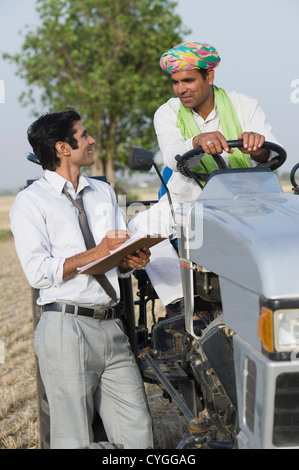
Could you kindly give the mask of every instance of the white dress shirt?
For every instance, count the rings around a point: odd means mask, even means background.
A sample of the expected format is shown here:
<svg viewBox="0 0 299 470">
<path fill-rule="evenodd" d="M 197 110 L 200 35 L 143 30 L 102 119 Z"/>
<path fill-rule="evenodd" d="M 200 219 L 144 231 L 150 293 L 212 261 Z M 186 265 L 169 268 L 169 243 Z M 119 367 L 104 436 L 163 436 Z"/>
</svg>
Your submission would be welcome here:
<svg viewBox="0 0 299 470">
<path fill-rule="evenodd" d="M 83 200 L 88 219 L 96 244 L 100 243 L 108 230 L 126 230 L 126 224 L 123 211 L 118 207 L 114 193 L 109 184 L 80 175 L 78 188 L 76 192 L 71 184 L 55 172 L 46 170 L 43 178 L 36 181 L 17 195 L 10 213 L 12 231 L 14 235 L 16 250 L 26 276 L 31 286 L 41 291 L 37 303 L 41 305 L 53 302 L 65 302 L 89 307 L 110 306 L 113 302 L 100 285 L 91 275 L 79 274 L 67 281 L 63 281 L 63 267 L 65 259 L 82 252 L 87 251 L 85 245 L 78 219 L 78 211 L 62 192 L 64 188 L 75 198 L 84 187 Z M 119 298 L 118 269 L 114 268 L 106 274 L 114 288 Z"/>
<path fill-rule="evenodd" d="M 193 149 L 192 138 L 185 140 L 180 129 L 176 125 L 180 102 L 179 98 L 171 98 L 156 111 L 154 118 L 154 125 L 160 149 L 163 156 L 164 164 L 174 171 L 168 183 L 168 187 L 171 193 L 174 202 L 190 202 L 196 200 L 201 190 L 193 180 L 182 175 L 177 169 L 176 155 L 181 155 Z M 243 132 L 249 131 L 256 132 L 265 136 L 266 141 L 277 143 L 277 142 L 271 131 L 271 126 L 266 122 L 264 113 L 256 100 L 235 92 L 227 92 L 235 110 L 242 128 Z M 218 114 L 215 107 L 205 120 L 198 114 L 192 110 L 195 121 L 201 133 L 218 131 L 223 133 Z M 221 154 L 229 167 L 228 157 L 228 153 L 224 152 Z"/>
</svg>

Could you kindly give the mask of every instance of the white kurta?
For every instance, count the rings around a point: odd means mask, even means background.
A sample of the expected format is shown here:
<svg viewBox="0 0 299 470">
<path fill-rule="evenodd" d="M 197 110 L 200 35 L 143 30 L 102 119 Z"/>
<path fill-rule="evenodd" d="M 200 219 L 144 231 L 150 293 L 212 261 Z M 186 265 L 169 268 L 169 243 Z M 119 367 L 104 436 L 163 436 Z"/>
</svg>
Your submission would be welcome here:
<svg viewBox="0 0 299 470">
<path fill-rule="evenodd" d="M 195 201 L 200 192 L 200 188 L 194 181 L 178 172 L 176 167 L 177 163 L 175 159 L 175 155 L 181 155 L 193 149 L 192 139 L 185 140 L 180 129 L 176 127 L 177 118 L 180 105 L 180 98 L 171 98 L 168 102 L 162 105 L 156 112 L 154 118 L 154 124 L 161 153 L 162 153 L 164 164 L 174 171 L 173 175 L 168 183 L 168 187 L 171 193 L 174 202 Z M 278 143 L 273 135 L 271 126 L 266 122 L 265 115 L 256 100 L 235 92 L 227 92 L 228 95 L 233 105 L 242 128 L 243 132 L 256 132 L 265 136 L 265 140 L 271 142 Z M 213 132 L 218 131 L 223 133 L 219 117 L 216 109 L 214 108 L 205 120 L 197 113 L 193 111 L 193 117 L 201 133 Z M 228 154 L 224 151 L 221 155 L 229 166 Z"/>
<path fill-rule="evenodd" d="M 201 192 L 201 188 L 191 179 L 184 176 L 177 170 L 175 156 L 183 154 L 193 149 L 192 139 L 185 140 L 180 129 L 176 125 L 180 102 L 179 98 L 171 98 L 156 111 L 154 118 L 154 124 L 161 153 L 163 157 L 164 164 L 174 171 L 167 185 L 169 189 L 175 210 L 180 203 L 187 203 L 195 201 Z M 150 262 L 147 266 L 146 270 L 161 301 L 165 305 L 183 296 L 179 260 L 177 255 L 170 242 L 166 241 L 152 248 Z M 251 131 L 264 135 L 267 141 L 277 143 L 270 125 L 266 122 L 265 115 L 256 100 L 235 92 L 227 92 L 233 105 L 244 133 Z M 129 223 L 129 230 L 140 230 L 146 233 L 159 233 L 163 235 L 174 235 L 173 220 L 166 194 L 159 201 L 147 211 L 137 214 Z M 221 123 L 216 109 L 214 108 L 205 120 L 200 115 L 193 111 L 195 121 L 201 133 L 218 131 L 222 133 Z M 227 152 L 221 154 L 229 166 Z"/>
</svg>

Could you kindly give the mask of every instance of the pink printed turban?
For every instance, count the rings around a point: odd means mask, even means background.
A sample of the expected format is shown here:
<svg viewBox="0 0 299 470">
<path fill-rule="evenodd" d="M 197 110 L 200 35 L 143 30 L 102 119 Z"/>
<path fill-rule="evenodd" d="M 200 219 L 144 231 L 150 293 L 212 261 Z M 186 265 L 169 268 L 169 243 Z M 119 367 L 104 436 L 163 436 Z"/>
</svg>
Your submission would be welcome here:
<svg viewBox="0 0 299 470">
<path fill-rule="evenodd" d="M 179 44 L 165 52 L 161 57 L 160 62 L 161 68 L 171 74 L 183 70 L 191 70 L 197 68 L 207 69 L 207 70 L 216 68 L 219 64 L 221 60 L 215 48 L 209 44 L 193 42 L 188 42 Z"/>
</svg>

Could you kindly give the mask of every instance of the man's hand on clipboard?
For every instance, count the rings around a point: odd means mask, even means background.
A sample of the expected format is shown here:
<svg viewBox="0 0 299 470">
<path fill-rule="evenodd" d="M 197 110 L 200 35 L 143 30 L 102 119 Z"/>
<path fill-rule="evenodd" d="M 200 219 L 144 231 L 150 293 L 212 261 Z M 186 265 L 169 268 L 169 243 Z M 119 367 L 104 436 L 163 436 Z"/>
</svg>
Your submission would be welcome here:
<svg viewBox="0 0 299 470">
<path fill-rule="evenodd" d="M 132 269 L 141 269 L 145 267 L 148 263 L 150 259 L 150 250 L 144 246 L 143 248 L 138 249 L 135 253 L 127 255 L 120 264 L 119 267 L 120 272 L 124 273 Z M 122 230 L 117 231 L 109 231 L 104 238 L 103 242 L 107 244 L 107 249 L 112 252 L 123 246 L 126 241 L 130 241 L 134 239 L 134 234 L 130 232 Z"/>
<path fill-rule="evenodd" d="M 98 259 L 78 268 L 78 274 L 91 274 L 93 275 L 105 273 L 114 268 L 118 267 L 121 273 L 125 273 L 130 270 L 144 268 L 150 260 L 150 248 L 155 245 L 165 240 L 167 238 L 157 234 L 145 235 L 139 231 L 133 234 L 127 231 L 122 230 L 118 231 L 109 231 L 98 246 L 101 247 L 101 255 Z"/>
<path fill-rule="evenodd" d="M 134 235 L 130 232 L 125 230 L 111 230 L 106 233 L 106 234 L 99 245 L 106 255 L 108 255 L 119 248 Z"/>
<path fill-rule="evenodd" d="M 148 263 L 150 260 L 150 251 L 148 248 L 144 247 L 145 248 L 138 249 L 134 254 L 128 255 L 126 256 L 119 266 L 120 273 L 124 273 L 132 269 L 141 269 L 145 267 Z"/>
</svg>

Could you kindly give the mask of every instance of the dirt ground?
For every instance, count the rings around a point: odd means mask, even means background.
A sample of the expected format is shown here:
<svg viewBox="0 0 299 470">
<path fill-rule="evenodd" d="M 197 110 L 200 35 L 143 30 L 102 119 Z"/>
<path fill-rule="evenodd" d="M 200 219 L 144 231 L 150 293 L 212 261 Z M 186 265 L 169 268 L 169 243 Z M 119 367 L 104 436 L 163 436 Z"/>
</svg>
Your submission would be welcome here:
<svg viewBox="0 0 299 470">
<path fill-rule="evenodd" d="M 1 258 L 0 273 L 0 411 L 0 449 L 39 449 L 38 414 L 35 373 L 36 375 L 35 357 L 33 347 L 33 328 L 31 298 L 31 290 L 21 268 L 15 251 L 13 239 L 10 233 L 8 213 L 14 198 L 10 196 L 2 196 L 0 200 L 0 254 Z M 176 407 L 163 398 L 161 390 L 157 386 L 147 384 L 146 388 L 154 425 L 155 449 L 170 449 L 183 437 L 184 429 L 184 420 L 177 412 Z M 158 305 L 161 314 L 162 307 Z"/>
<path fill-rule="evenodd" d="M 0 406 L 0 448 L 14 449 L 23 448 L 37 448 L 38 444 L 35 372 L 35 363 L 32 342 L 33 333 L 31 309 L 31 292 L 17 258 L 12 237 L 9 234 L 9 227 L 8 212 L 14 197 L 0 197 L 0 252 L 1 256 L 0 275 L 0 291 L 1 295 L 0 312 L 0 342 L 1 346 L 0 369 L 0 391 L 1 395 Z"/>
</svg>

